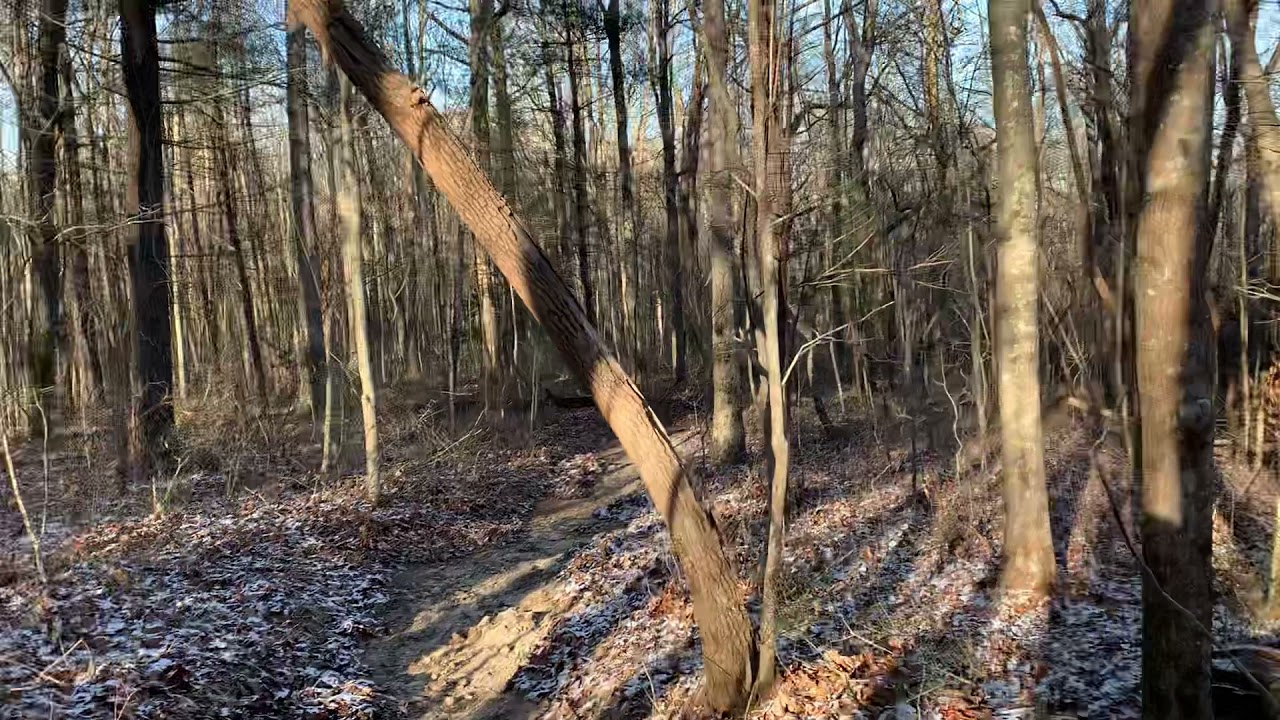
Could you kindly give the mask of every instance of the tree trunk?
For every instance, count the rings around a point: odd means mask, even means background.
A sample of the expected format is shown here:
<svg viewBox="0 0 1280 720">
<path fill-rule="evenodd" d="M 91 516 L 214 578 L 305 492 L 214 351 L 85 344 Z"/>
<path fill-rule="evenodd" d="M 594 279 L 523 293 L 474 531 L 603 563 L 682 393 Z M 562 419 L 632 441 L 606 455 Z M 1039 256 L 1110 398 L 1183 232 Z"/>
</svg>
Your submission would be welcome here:
<svg viewBox="0 0 1280 720">
<path fill-rule="evenodd" d="M 1259 151 L 1257 155 L 1265 200 L 1263 204 L 1270 213 L 1273 226 L 1280 227 L 1280 122 L 1271 93 L 1270 77 L 1262 68 L 1256 48 L 1257 0 L 1225 0 L 1234 44 L 1239 44 L 1241 58 L 1240 81 L 1246 95 L 1248 108 L 1247 119 Z"/>
<path fill-rule="evenodd" d="M 735 248 L 736 209 L 733 187 L 733 173 L 740 165 L 737 142 L 738 118 L 727 80 L 729 49 L 723 0 L 704 0 L 702 24 L 704 52 L 706 56 L 708 88 L 708 128 L 706 137 L 709 171 L 706 181 L 709 221 L 712 237 L 710 241 L 713 410 L 711 424 L 711 455 L 714 461 L 725 464 L 739 461 L 746 453 L 742 416 L 742 388 L 741 365 L 736 359 L 734 336 L 741 293 L 739 279 L 741 273 Z"/>
<path fill-rule="evenodd" d="M 999 205 L 997 218 L 998 244 L 996 288 L 996 358 L 1004 472 L 1005 523 L 1003 587 L 1045 595 L 1052 588 L 1056 568 L 1050 531 L 1043 453 L 1040 399 L 1037 305 L 1039 298 L 1038 221 L 1039 215 L 1038 176 L 1027 61 L 1027 27 L 1029 5 L 1027 0 L 991 0 L 989 6 L 994 104 L 997 124 Z"/>
<path fill-rule="evenodd" d="M 621 44 L 621 16 L 619 0 L 610 0 L 604 15 L 604 26 L 609 52 L 609 63 L 615 115 L 615 126 L 618 149 L 619 215 L 623 232 L 618 244 L 625 257 L 620 266 L 622 278 L 623 328 L 626 353 L 634 363 L 639 363 L 639 333 L 637 327 L 636 310 L 639 300 L 639 233 L 641 225 L 639 207 L 635 197 L 631 149 L 629 143 L 627 98 Z"/>
<path fill-rule="evenodd" d="M 481 170 L 487 174 L 491 172 L 489 105 L 489 50 L 488 43 L 493 12 L 493 0 L 470 0 L 470 28 L 469 61 L 471 73 L 470 90 L 471 124 L 476 156 Z M 482 350 L 481 363 L 481 386 L 485 410 L 495 409 L 500 402 L 496 396 L 499 391 L 498 323 L 493 296 L 489 261 L 477 250 L 474 256 L 475 291 L 479 305 Z"/>
<path fill-rule="evenodd" d="M 338 154 L 340 158 L 342 173 L 338 203 L 343 235 L 343 260 L 348 308 L 360 379 L 360 392 L 366 465 L 366 489 L 371 503 L 378 504 L 381 490 L 380 473 L 380 449 L 377 418 L 377 388 L 368 328 L 368 318 L 362 250 L 362 202 L 355 147 L 352 131 L 352 84 L 344 77 L 341 84 L 341 109 L 340 126 L 341 150 Z"/>
<path fill-rule="evenodd" d="M 516 193 L 514 153 L 514 133 L 506 54 L 506 39 L 500 22 L 494 20 L 492 24 L 491 39 L 491 48 L 495 109 L 497 120 L 497 139 L 494 144 L 493 153 L 496 157 L 496 170 L 494 174 L 498 188 L 510 201 Z"/>
<path fill-rule="evenodd" d="M 1143 582 L 1143 717 L 1149 720 L 1203 720 L 1213 717 L 1210 695 L 1211 628 L 1213 605 L 1211 543 L 1214 496 L 1212 340 L 1209 331 L 1205 270 L 1212 241 L 1205 223 L 1214 82 L 1214 31 L 1210 3 L 1200 0 L 1137 0 L 1130 9 L 1130 135 L 1135 186 L 1131 195 L 1142 200 L 1135 228 L 1137 263 L 1135 270 L 1136 368 L 1140 416 L 1139 484 L 1142 490 L 1142 547 L 1149 574 Z"/>
<path fill-rule="evenodd" d="M 72 318 L 81 387 L 80 398 L 82 405 L 98 397 L 102 388 L 103 371 L 91 291 L 88 258 L 83 227 L 86 221 L 83 203 L 83 191 L 79 160 L 79 144 L 76 124 L 75 101 L 70 54 L 64 51 L 60 55 L 59 61 L 62 86 L 61 126 L 70 224 L 76 229 L 67 237 L 71 247 L 71 277 L 74 307 Z"/>
<path fill-rule="evenodd" d="M 572 131 L 572 163 L 573 227 L 576 242 L 577 266 L 582 292 L 583 305 L 589 319 L 595 323 L 595 303 L 589 256 L 589 207 L 587 181 L 587 159 L 584 120 L 584 110 L 580 97 L 582 79 L 578 60 L 577 31 L 580 20 L 576 16 L 577 10 L 567 10 L 572 14 L 568 22 L 568 40 L 566 46 L 566 64 L 570 95 L 570 108 Z"/>
<path fill-rule="evenodd" d="M 874 262 L 881 262 L 889 250 L 874 207 L 869 173 L 864 160 L 869 133 L 868 128 L 868 97 L 867 80 L 877 40 L 878 0 L 866 0 L 862 26 L 857 28 L 851 0 L 843 0 L 842 9 L 848 39 L 848 62 L 850 73 L 846 103 L 852 126 L 848 151 L 843 158 L 845 185 L 849 194 L 849 221 L 854 233 L 855 246 L 862 244 L 864 238 L 869 239 L 869 252 Z M 861 339 L 864 335 L 857 318 L 868 309 L 880 306 L 879 298 L 874 296 L 868 301 L 862 297 L 864 289 L 859 278 L 855 276 L 853 294 L 847 316 L 853 324 L 846 336 L 852 345 L 852 373 L 855 384 L 866 375 L 865 354 Z"/>
<path fill-rule="evenodd" d="M 825 273 L 835 270 L 835 264 L 840 262 L 845 231 L 843 206 L 845 155 L 845 112 L 840 76 L 837 70 L 835 51 L 835 34 L 837 29 L 832 11 L 831 0 L 824 0 L 823 48 L 827 85 L 827 139 L 829 156 L 827 171 L 827 189 L 829 200 L 825 253 L 826 257 Z M 828 319 L 831 327 L 838 327 L 845 324 L 849 305 L 843 271 L 831 277 L 827 300 L 829 307 Z M 847 343 L 840 346 L 840 357 L 847 360 L 849 347 Z"/>
<path fill-rule="evenodd" d="M 653 89 L 662 141 L 663 179 L 666 232 L 664 251 L 667 269 L 667 281 L 670 285 L 672 305 L 670 315 L 672 330 L 672 358 L 675 383 L 683 383 L 687 377 L 687 357 L 683 285 L 683 255 L 680 239 L 680 219 L 678 193 L 679 178 L 676 163 L 676 154 L 671 69 L 671 40 L 668 26 L 670 22 L 668 0 L 653 0 L 651 33 Z"/>
<path fill-rule="evenodd" d="M 51 408 L 48 402 L 57 384 L 56 374 L 63 348 L 61 266 L 56 219 L 54 215 L 57 183 L 56 130 L 59 126 L 59 56 L 65 41 L 67 0 L 44 0 L 39 27 L 40 81 L 37 115 L 33 119 L 38 123 L 30 149 L 30 187 L 33 194 L 31 205 L 36 229 L 30 266 L 34 306 L 30 315 L 29 350 L 32 375 L 31 382 L 36 394 L 33 401 L 36 406 L 30 414 L 33 436 L 43 434 Z"/>
<path fill-rule="evenodd" d="M 162 123 L 159 64 L 154 4 L 149 0 L 120 0 L 122 65 L 128 100 L 128 131 L 131 163 L 127 205 L 131 216 L 129 254 L 134 323 L 134 358 L 133 367 L 134 399 L 131 426 L 132 465 L 136 479 L 146 479 L 164 459 L 165 440 L 173 425 L 170 305 L 168 274 L 169 261 L 164 226 L 162 147 Z"/>
<path fill-rule="evenodd" d="M 766 696 L 776 677 L 776 620 L 785 535 L 789 453 L 787 396 L 783 380 L 784 358 L 786 267 L 786 213 L 789 178 L 782 80 L 785 70 L 776 7 L 772 0 L 750 0 L 748 7 L 749 43 L 752 89 L 753 125 L 752 139 L 756 198 L 756 257 L 759 267 L 763 343 L 760 351 L 767 375 L 768 412 L 765 423 L 770 443 L 768 463 L 771 489 L 769 529 L 761 601 L 757 695 Z"/>
<path fill-rule="evenodd" d="M 667 435 L 636 387 L 600 341 L 585 312 L 520 221 L 447 128 L 447 124 L 420 87 L 396 70 L 383 54 L 366 40 L 362 26 L 335 1 L 295 0 L 290 5 L 291 21 L 306 23 L 324 49 L 384 117 L 418 159 L 539 322 L 544 325 L 568 365 L 588 388 L 630 458 L 636 463 L 651 498 L 671 530 L 673 551 L 688 582 L 704 649 L 708 702 L 717 709 L 736 709 L 745 705 L 752 682 L 752 635 L 736 579 L 711 518 L 702 505 Z"/>
<path fill-rule="evenodd" d="M 555 75 L 552 64 L 553 60 L 548 56 L 545 60 L 545 81 L 547 89 L 551 119 L 554 153 L 554 171 L 552 199 L 557 228 L 557 238 L 556 259 L 561 272 L 567 272 L 570 265 L 571 249 L 571 235 L 566 190 L 569 185 L 565 119 L 560 97 L 559 82 Z"/>
<path fill-rule="evenodd" d="M 293 241 L 300 292 L 298 307 L 301 330 L 297 349 L 300 361 L 305 358 L 301 394 L 310 401 L 310 410 L 316 414 L 324 407 L 325 365 L 323 326 L 318 276 L 319 262 L 315 252 L 317 245 L 315 227 L 310 150 L 310 131 L 306 95 L 306 49 L 304 32 L 300 28 L 287 32 L 287 63 L 288 71 L 286 100 L 289 137 L 290 189 Z"/>
<path fill-rule="evenodd" d="M 703 117 L 705 61 L 696 46 L 697 39 L 695 34 L 693 75 L 689 101 L 685 104 L 680 165 L 678 180 L 678 203 L 682 229 L 679 258 L 682 278 L 688 275 L 698 277 L 698 256 L 700 247 L 697 185 L 700 155 Z M 695 283 L 688 287 L 681 286 L 682 307 L 701 308 L 697 290 L 702 283 Z M 697 338 L 704 333 L 699 321 L 701 315 L 688 311 L 685 323 L 685 336 Z"/>
</svg>

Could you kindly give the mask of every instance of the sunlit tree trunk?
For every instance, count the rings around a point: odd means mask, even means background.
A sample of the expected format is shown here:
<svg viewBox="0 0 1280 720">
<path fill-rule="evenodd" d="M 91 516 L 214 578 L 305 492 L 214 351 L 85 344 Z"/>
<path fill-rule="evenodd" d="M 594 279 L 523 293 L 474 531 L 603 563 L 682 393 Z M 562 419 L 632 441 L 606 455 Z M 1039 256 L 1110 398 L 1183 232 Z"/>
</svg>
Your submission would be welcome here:
<svg viewBox="0 0 1280 720">
<path fill-rule="evenodd" d="M 993 89 L 997 128 L 999 205 L 997 218 L 998 242 L 996 289 L 996 357 L 1004 474 L 1005 524 L 1003 583 L 1004 587 L 1046 594 L 1054 582 L 1055 562 L 1050 531 L 1040 408 L 1039 353 L 1037 306 L 1039 299 L 1039 199 L 1037 163 L 1027 62 L 1027 29 L 1029 5 L 1027 0 L 991 0 L 989 7 Z"/>
<path fill-rule="evenodd" d="M 737 142 L 738 118 L 727 80 L 729 48 L 723 0 L 704 0 L 702 24 L 704 53 L 706 57 L 708 88 L 708 125 L 706 139 L 709 170 L 705 183 L 707 190 L 707 209 L 712 237 L 710 241 L 713 411 L 711 425 L 711 457 L 719 463 L 731 463 L 741 459 L 746 451 L 742 415 L 742 388 L 741 366 L 735 355 L 734 333 L 741 296 L 738 256 L 735 251 L 737 220 L 732 174 L 740 165 Z"/>
<path fill-rule="evenodd" d="M 1130 16 L 1130 144 L 1135 198 L 1142 198 L 1135 223 L 1137 264 L 1135 268 L 1136 370 L 1141 425 L 1138 463 L 1142 502 L 1142 548 L 1150 572 L 1143 581 L 1143 717 L 1149 720 L 1205 720 L 1213 717 L 1210 688 L 1213 613 L 1212 522 L 1215 488 L 1212 353 L 1205 276 L 1212 239 L 1206 220 L 1214 81 L 1214 29 L 1212 3 L 1205 0 L 1134 0 Z"/>
<path fill-rule="evenodd" d="M 344 77 L 341 84 L 341 107 L 340 130 L 342 141 L 339 155 L 342 169 L 338 202 L 343 235 L 343 262 L 349 319 L 358 365 L 366 463 L 366 490 L 371 502 L 377 504 L 381 492 L 380 469 L 380 449 L 377 416 L 377 387 L 368 329 L 368 314 L 362 251 L 362 203 L 359 172 L 352 134 L 352 90 L 350 82 Z"/>
</svg>

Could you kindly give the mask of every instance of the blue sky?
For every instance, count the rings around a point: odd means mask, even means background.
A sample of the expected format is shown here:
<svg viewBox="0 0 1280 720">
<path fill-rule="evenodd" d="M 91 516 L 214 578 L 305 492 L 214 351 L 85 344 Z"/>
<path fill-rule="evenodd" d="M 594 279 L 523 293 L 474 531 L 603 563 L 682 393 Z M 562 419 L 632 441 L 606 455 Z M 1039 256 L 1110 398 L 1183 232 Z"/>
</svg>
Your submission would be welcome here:
<svg viewBox="0 0 1280 720">
<path fill-rule="evenodd" d="M 971 72 L 971 62 L 981 51 L 985 36 L 985 3 L 980 0 L 959 0 L 957 8 L 964 19 L 965 31 L 957 44 L 955 70 L 957 74 Z M 17 134 L 17 116 L 12 96 L 8 86 L 0 89 L 0 166 L 11 167 L 16 158 Z M 1280 39 L 1280 0 L 1262 0 L 1257 37 L 1257 45 L 1265 63 Z M 264 17 L 278 22 L 281 6 L 271 0 L 263 0 L 257 11 Z M 1072 34 L 1063 28 L 1056 32 L 1068 56 L 1073 54 Z M 262 31 L 280 36 L 281 54 L 283 59 L 283 33 L 265 26 Z M 1062 0 L 1061 4 L 1067 8 L 1083 4 L 1082 0 Z M 432 99 L 446 104 L 449 98 L 437 91 Z M 457 18 L 456 27 L 465 27 L 465 18 Z M 448 84 L 464 87 L 462 78 Z M 986 84 L 988 78 L 978 77 L 979 84 Z M 164 35 L 164 21 L 162 17 L 160 32 Z M 967 78 L 955 78 L 962 84 Z M 112 33 L 119 35 L 113 26 Z"/>
</svg>

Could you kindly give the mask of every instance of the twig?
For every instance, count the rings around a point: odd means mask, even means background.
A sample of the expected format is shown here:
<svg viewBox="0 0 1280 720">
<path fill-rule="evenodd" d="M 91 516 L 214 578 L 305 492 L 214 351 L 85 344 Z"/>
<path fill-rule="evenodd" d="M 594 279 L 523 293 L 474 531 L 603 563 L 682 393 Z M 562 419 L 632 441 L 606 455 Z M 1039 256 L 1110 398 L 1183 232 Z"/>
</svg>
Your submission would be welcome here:
<svg viewBox="0 0 1280 720">
<path fill-rule="evenodd" d="M 796 350 L 782 378 L 782 384 L 786 384 L 792 372 L 802 355 L 803 355 L 813 347 L 823 342 L 849 327 L 853 323 L 846 323 L 837 327 L 827 331 L 807 341 Z"/>
<path fill-rule="evenodd" d="M 6 468 L 10 481 L 11 488 L 26 532 L 31 543 L 35 566 L 38 578 L 42 586 L 48 584 L 43 565 L 40 548 L 40 537 L 34 530 L 27 510 L 21 494 L 6 433 L 0 430 L 0 444 L 3 450 Z"/>
<path fill-rule="evenodd" d="M 892 656 L 895 652 L 873 641 L 854 630 L 847 620 L 843 620 L 850 637 L 858 640 L 886 654 Z M 955 680 L 969 686 L 974 686 L 975 684 L 972 680 L 962 677 L 945 669 L 941 669 L 942 673 Z"/>
</svg>

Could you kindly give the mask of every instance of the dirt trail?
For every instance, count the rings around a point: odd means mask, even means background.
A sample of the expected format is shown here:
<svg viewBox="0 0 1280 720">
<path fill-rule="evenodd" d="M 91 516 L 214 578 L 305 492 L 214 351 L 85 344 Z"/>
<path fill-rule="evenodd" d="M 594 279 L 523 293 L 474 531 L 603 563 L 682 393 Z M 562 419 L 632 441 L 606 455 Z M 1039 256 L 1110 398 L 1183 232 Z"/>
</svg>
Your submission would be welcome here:
<svg viewBox="0 0 1280 720">
<path fill-rule="evenodd" d="M 597 535 L 620 526 L 618 519 L 597 517 L 596 511 L 643 490 L 635 469 L 616 445 L 598 455 L 611 464 L 586 498 L 546 500 L 535 509 L 528 535 L 517 541 L 460 558 L 408 568 L 396 579 L 393 599 L 383 618 L 390 634 L 370 642 L 365 655 L 377 684 L 395 695 L 409 718 L 501 718 L 530 716 L 536 708 L 514 692 L 505 691 L 509 680 L 519 671 L 564 606 L 555 577 L 577 550 Z M 687 453 L 695 434 L 683 431 L 672 438 L 682 453 Z"/>
</svg>

